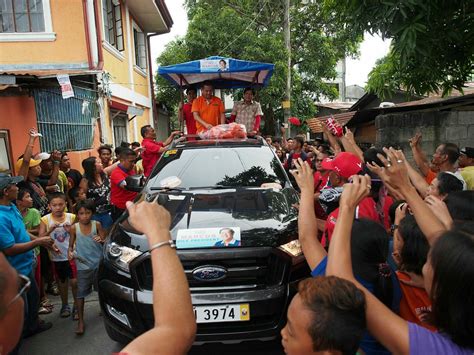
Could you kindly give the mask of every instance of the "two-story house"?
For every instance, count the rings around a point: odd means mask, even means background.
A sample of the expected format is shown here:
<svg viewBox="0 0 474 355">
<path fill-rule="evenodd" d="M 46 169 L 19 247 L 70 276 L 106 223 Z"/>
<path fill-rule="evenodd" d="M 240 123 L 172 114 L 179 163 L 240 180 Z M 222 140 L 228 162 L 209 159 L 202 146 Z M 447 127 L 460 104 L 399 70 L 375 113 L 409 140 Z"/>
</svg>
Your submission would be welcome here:
<svg viewBox="0 0 474 355">
<path fill-rule="evenodd" d="M 153 76 L 151 69 L 150 46 L 149 37 L 169 32 L 173 21 L 163 0 L 0 0 L 0 170 L 11 170 L 17 157 L 23 153 L 28 137 L 28 130 L 34 126 L 43 136 L 34 152 L 56 150 L 69 151 L 73 167 L 79 168 L 82 159 L 96 154 L 96 148 L 103 142 L 117 147 L 122 142 L 141 141 L 140 127 L 146 124 L 154 125 Z"/>
</svg>

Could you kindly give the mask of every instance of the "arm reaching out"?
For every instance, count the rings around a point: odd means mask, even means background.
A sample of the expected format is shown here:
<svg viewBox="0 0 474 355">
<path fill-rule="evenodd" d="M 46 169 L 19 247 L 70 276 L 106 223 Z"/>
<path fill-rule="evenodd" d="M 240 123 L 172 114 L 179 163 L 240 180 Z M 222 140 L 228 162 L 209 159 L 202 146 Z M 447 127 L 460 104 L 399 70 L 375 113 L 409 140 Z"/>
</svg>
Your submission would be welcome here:
<svg viewBox="0 0 474 355">
<path fill-rule="evenodd" d="M 351 152 L 355 154 L 362 161 L 364 161 L 363 151 L 360 149 L 355 140 L 353 132 L 349 129 L 350 128 L 345 127 L 345 135 L 340 138 L 340 140 L 346 152 Z"/>
<path fill-rule="evenodd" d="M 352 268 L 350 244 L 351 232 L 355 210 L 360 201 L 369 194 L 371 181 L 369 176 L 359 176 L 357 175 L 353 177 L 353 183 L 344 185 L 344 190 L 340 202 L 340 207 L 338 219 L 332 238 L 330 245 L 326 275 L 332 275 L 340 277 L 352 282 L 365 293 L 367 306 L 366 315 L 369 332 L 375 337 L 393 353 L 398 354 L 408 354 L 409 348 L 408 323 L 392 312 L 384 305 L 355 279 Z"/>
<path fill-rule="evenodd" d="M 425 180 L 411 165 L 408 161 L 409 160 L 405 160 L 407 169 L 408 170 L 408 174 L 412 183 L 415 187 L 422 197 L 426 197 L 428 187 L 429 187 L 428 183 Z"/>
<path fill-rule="evenodd" d="M 170 135 L 163 143 L 164 147 L 168 146 L 172 141 L 175 136 L 180 134 L 182 132 L 178 131 L 173 131 L 173 133 L 172 131 Z M 163 151 L 165 150 L 164 148 Z M 161 151 L 160 152 L 161 154 Z"/>
<path fill-rule="evenodd" d="M 186 354 L 193 342 L 196 330 L 196 326 L 189 288 L 182 265 L 174 249 L 167 244 L 151 251 L 151 256 L 153 275 L 153 307 L 155 322 L 154 328 L 141 335 L 125 347 L 121 352 L 133 354 Z M 136 205 L 130 202 L 126 202 L 129 213 L 129 222 L 136 230 L 145 234 L 151 246 L 164 242 L 169 241 L 171 237 L 169 231 L 171 220 L 168 211 L 156 203 L 142 202 Z"/>
<path fill-rule="evenodd" d="M 314 270 L 324 258 L 327 254 L 325 250 L 320 243 L 317 237 L 318 231 L 317 222 L 314 209 L 314 188 L 313 173 L 307 162 L 303 162 L 299 157 L 295 162 L 296 170 L 291 172 L 300 188 L 301 192 L 298 219 L 298 233 L 301 246 L 307 262 L 311 270 Z"/>
<path fill-rule="evenodd" d="M 430 169 L 426 155 L 422 149 L 421 146 L 421 141 L 422 137 L 421 133 L 417 132 L 416 135 L 409 140 L 410 147 L 411 147 L 414 160 L 420 171 L 423 176 L 427 175 Z"/>
<path fill-rule="evenodd" d="M 35 129 L 30 129 L 29 134 L 29 140 L 26 147 L 23 156 L 23 162 L 20 168 L 17 172 L 18 176 L 23 176 L 25 180 L 27 179 L 29 168 L 29 163 L 31 159 L 32 155 L 33 146 L 35 141 L 40 135 Z"/>
<path fill-rule="evenodd" d="M 385 167 L 376 167 L 377 173 L 382 180 L 400 193 L 405 201 L 407 202 L 415 217 L 417 223 L 423 233 L 426 237 L 431 246 L 435 241 L 446 229 L 440 220 L 434 214 L 417 192 L 415 188 L 410 182 L 408 175 L 407 167 L 405 163 L 406 160 L 402 152 L 391 148 L 390 149 L 384 148 L 387 158 L 380 154 L 377 155 Z"/>
<path fill-rule="evenodd" d="M 333 151 L 335 156 L 336 155 L 338 154 L 342 151 L 340 146 L 336 138 L 327 128 L 325 123 L 322 123 L 322 127 L 323 131 L 326 136 Z"/>
</svg>

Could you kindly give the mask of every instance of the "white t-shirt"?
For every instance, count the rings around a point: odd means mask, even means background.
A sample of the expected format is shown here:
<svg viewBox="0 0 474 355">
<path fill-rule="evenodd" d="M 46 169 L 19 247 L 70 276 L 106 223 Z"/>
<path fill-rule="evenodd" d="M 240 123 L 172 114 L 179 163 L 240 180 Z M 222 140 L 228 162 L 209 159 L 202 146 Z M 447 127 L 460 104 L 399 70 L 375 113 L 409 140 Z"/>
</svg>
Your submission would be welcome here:
<svg viewBox="0 0 474 355">
<path fill-rule="evenodd" d="M 65 218 L 60 222 L 54 219 L 54 217 L 50 214 L 46 215 L 41 218 L 41 222 L 45 223 L 48 233 L 55 225 L 59 225 L 50 233 L 50 236 L 54 241 L 56 245 L 61 252 L 59 253 L 50 252 L 50 257 L 53 262 L 60 261 L 68 261 L 68 252 L 70 235 L 64 227 L 64 225 L 68 225 L 72 226 L 76 217 L 75 214 L 69 213 L 65 213 Z"/>
</svg>

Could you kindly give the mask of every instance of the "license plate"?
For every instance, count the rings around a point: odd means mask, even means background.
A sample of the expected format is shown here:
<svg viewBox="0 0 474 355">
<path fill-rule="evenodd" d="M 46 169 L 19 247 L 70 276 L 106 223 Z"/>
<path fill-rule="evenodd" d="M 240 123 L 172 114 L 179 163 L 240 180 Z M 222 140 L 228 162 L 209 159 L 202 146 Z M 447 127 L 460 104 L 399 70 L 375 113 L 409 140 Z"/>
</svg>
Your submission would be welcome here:
<svg viewBox="0 0 474 355">
<path fill-rule="evenodd" d="M 242 321 L 246 321 L 250 320 L 249 304 L 235 304 L 233 305 L 205 306 L 194 306 L 194 312 L 197 323 L 204 323 L 225 322 Z"/>
</svg>

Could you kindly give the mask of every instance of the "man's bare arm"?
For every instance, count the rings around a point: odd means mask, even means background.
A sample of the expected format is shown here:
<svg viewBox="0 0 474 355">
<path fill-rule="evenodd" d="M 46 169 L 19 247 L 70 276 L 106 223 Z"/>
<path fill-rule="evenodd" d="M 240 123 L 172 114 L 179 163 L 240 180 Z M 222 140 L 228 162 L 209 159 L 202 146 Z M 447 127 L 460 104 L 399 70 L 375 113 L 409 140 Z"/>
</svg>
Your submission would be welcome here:
<svg viewBox="0 0 474 355">
<path fill-rule="evenodd" d="M 124 348 L 121 352 L 133 354 L 186 354 L 193 342 L 196 330 L 196 325 L 189 288 L 182 265 L 175 251 L 166 242 L 172 239 L 169 232 L 171 219 L 167 210 L 155 203 L 142 202 L 136 205 L 128 201 L 127 206 L 129 213 L 129 222 L 133 227 L 147 236 L 150 247 L 159 243 L 165 243 L 165 245 L 150 251 L 151 255 L 153 278 L 153 307 L 155 323 L 154 328 L 138 337 Z M 157 223 L 149 223 L 153 220 Z"/>
</svg>

